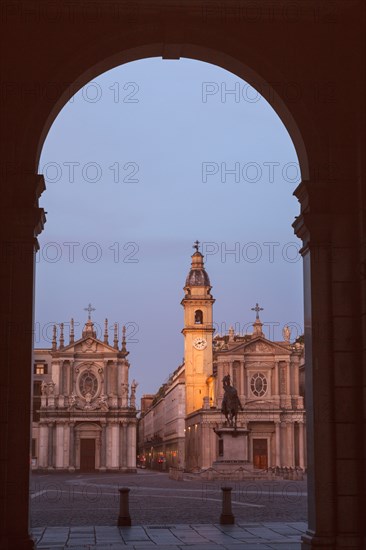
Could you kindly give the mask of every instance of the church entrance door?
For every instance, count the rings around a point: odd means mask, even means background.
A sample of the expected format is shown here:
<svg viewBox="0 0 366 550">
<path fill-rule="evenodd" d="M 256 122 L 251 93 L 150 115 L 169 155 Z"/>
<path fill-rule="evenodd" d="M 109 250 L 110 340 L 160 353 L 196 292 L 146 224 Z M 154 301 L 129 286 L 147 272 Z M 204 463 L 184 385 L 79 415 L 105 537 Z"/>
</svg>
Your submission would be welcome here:
<svg viewBox="0 0 366 550">
<path fill-rule="evenodd" d="M 253 439 L 253 464 L 256 469 L 266 469 L 268 466 L 268 448 L 267 439 Z"/>
<path fill-rule="evenodd" d="M 80 472 L 95 472 L 95 439 L 84 439 L 84 438 L 80 440 Z"/>
</svg>

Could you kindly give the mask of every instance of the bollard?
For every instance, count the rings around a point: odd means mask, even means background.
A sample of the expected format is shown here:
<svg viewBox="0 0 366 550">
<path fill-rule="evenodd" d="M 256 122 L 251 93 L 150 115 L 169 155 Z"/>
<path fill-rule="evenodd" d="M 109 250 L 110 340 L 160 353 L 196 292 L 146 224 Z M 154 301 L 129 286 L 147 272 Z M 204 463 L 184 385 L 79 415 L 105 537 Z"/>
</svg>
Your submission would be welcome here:
<svg viewBox="0 0 366 550">
<path fill-rule="evenodd" d="M 118 521 L 117 526 L 131 526 L 131 519 L 129 511 L 129 496 L 130 488 L 119 488 L 120 498 L 120 507 Z"/>
<path fill-rule="evenodd" d="M 226 525 L 235 523 L 235 519 L 233 514 L 231 504 L 231 495 L 232 487 L 221 487 L 223 493 L 222 508 L 222 512 L 220 516 L 220 524 Z"/>
</svg>

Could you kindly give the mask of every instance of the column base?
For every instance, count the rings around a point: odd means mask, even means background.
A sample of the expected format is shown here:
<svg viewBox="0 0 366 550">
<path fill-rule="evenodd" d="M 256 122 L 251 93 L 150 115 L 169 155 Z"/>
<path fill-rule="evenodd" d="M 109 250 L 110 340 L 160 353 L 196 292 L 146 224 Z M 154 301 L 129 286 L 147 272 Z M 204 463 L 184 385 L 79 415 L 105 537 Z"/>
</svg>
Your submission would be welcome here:
<svg viewBox="0 0 366 550">
<path fill-rule="evenodd" d="M 348 550 L 352 549 L 354 550 L 358 550 L 363 547 L 362 538 L 356 535 L 343 535 L 335 537 L 317 536 L 313 533 L 308 531 L 302 538 L 301 550 L 328 549 L 332 548 L 336 550 L 346 549 Z"/>
<path fill-rule="evenodd" d="M 0 542 L 0 548 L 6 550 L 11 550 L 15 549 L 20 550 L 35 550 L 36 548 L 35 541 L 31 538 L 29 534 L 24 537 L 16 536 L 7 536 L 1 537 Z"/>
<path fill-rule="evenodd" d="M 234 514 L 221 514 L 220 517 L 220 524 L 225 525 L 231 525 L 235 524 L 235 519 L 233 515 Z"/>
<path fill-rule="evenodd" d="M 336 548 L 335 543 L 335 537 L 324 536 L 320 536 L 316 535 L 313 531 L 309 530 L 301 538 L 301 550 L 325 549 L 329 550 L 331 548 Z"/>
<path fill-rule="evenodd" d="M 362 537 L 357 535 L 340 535 L 336 537 L 336 549 L 340 549 L 338 550 L 345 549 L 352 549 L 356 550 L 361 548 L 365 548 L 365 547 L 362 541 Z"/>
</svg>

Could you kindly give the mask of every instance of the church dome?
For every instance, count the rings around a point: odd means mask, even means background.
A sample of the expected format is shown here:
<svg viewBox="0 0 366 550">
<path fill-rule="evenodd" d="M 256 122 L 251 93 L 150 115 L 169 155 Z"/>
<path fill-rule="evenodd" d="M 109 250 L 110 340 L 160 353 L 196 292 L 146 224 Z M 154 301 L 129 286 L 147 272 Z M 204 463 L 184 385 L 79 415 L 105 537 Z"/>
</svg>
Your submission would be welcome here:
<svg viewBox="0 0 366 550">
<path fill-rule="evenodd" d="M 203 255 L 197 250 L 192 256 L 192 262 L 191 269 L 186 279 L 185 286 L 210 286 L 210 280 L 208 275 L 204 268 Z"/>
</svg>

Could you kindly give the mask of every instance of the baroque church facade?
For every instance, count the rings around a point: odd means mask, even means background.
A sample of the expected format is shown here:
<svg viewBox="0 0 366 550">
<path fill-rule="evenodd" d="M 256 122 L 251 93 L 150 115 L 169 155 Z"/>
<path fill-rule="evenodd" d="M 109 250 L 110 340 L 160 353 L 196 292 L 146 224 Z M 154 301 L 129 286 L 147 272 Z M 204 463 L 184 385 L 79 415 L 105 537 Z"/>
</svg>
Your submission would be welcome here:
<svg viewBox="0 0 366 550">
<path fill-rule="evenodd" d="M 137 384 L 134 380 L 129 385 L 129 373 L 130 365 L 127 357 L 129 353 L 126 349 L 125 327 L 123 328 L 121 348 L 118 341 L 117 324 L 114 325 L 114 336 L 113 345 L 108 342 L 108 322 L 106 318 L 103 341 L 98 339 L 95 327 L 90 315 L 93 309 L 89 304 L 89 314 L 80 339 L 75 340 L 73 319 L 70 324 L 70 337 L 67 345 L 64 340 L 64 327 L 61 322 L 60 328 L 59 343 L 56 336 L 56 324 L 53 328 L 52 349 L 34 349 L 34 383 L 32 441 L 32 469 L 51 471 L 55 470 L 91 472 L 115 471 L 136 472 L 136 390 Z"/>
<path fill-rule="evenodd" d="M 181 303 L 184 309 L 184 364 L 177 369 L 181 381 L 184 376 L 184 395 L 185 407 L 179 410 L 166 407 L 163 402 L 169 398 L 174 382 L 174 374 L 155 396 L 146 396 L 139 423 L 139 457 L 153 467 L 157 465 L 156 458 L 164 459 L 168 466 L 184 467 L 188 471 L 201 471 L 212 467 L 215 462 L 223 456 L 223 443 L 215 431 L 226 423 L 221 408 L 224 395 L 223 378 L 228 375 L 238 394 L 242 408 L 238 413 L 237 426 L 248 432 L 244 453 L 241 459 L 254 468 L 264 470 L 270 468 L 306 468 L 304 389 L 304 346 L 300 341 L 292 342 L 289 327 L 283 328 L 283 341 L 270 341 L 265 337 L 259 314 L 262 308 L 257 305 L 253 308 L 256 314 L 252 334 L 238 335 L 232 327 L 226 335 L 214 335 L 213 320 L 213 305 L 215 301 L 211 293 L 210 279 L 205 269 L 203 255 L 198 251 L 198 242 L 184 288 L 184 297 Z M 167 452 L 165 427 L 170 425 L 173 417 L 184 419 L 184 426 L 176 431 L 177 446 Z M 161 419 L 154 426 L 154 417 Z M 164 411 L 164 421 L 161 420 L 162 413 L 157 410 Z M 181 450 L 184 439 L 184 454 Z"/>
</svg>

